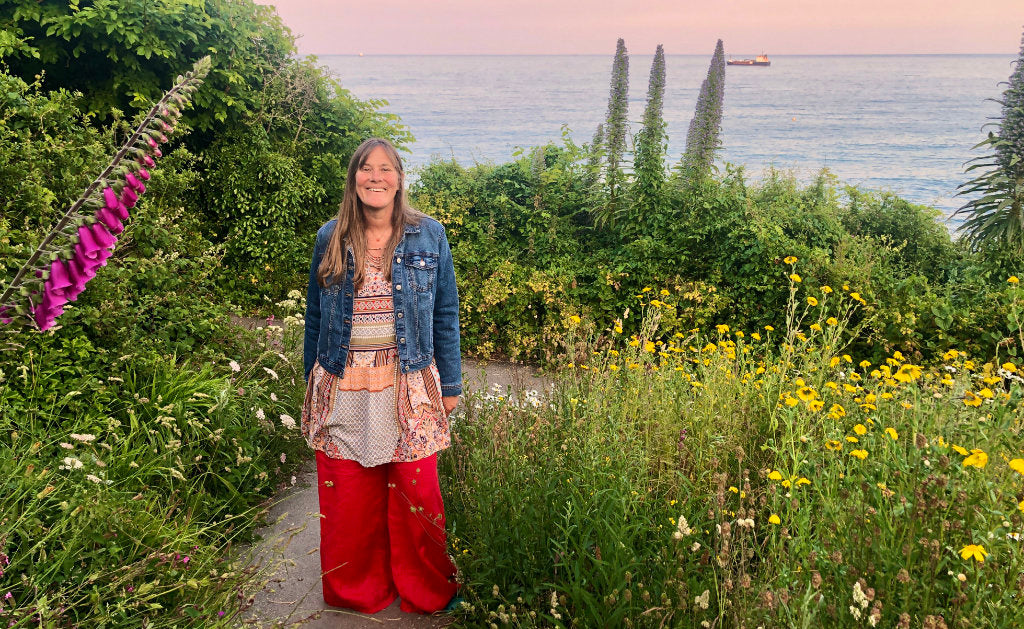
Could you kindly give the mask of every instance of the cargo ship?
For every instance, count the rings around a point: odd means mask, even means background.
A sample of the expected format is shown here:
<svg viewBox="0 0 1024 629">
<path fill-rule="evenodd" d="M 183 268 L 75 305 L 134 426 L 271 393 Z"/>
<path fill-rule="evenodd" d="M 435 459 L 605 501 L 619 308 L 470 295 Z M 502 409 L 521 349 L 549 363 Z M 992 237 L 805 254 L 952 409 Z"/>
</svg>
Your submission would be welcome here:
<svg viewBox="0 0 1024 629">
<path fill-rule="evenodd" d="M 761 54 L 752 59 L 729 59 L 726 65 L 751 66 L 770 66 L 771 63 L 767 55 Z"/>
</svg>

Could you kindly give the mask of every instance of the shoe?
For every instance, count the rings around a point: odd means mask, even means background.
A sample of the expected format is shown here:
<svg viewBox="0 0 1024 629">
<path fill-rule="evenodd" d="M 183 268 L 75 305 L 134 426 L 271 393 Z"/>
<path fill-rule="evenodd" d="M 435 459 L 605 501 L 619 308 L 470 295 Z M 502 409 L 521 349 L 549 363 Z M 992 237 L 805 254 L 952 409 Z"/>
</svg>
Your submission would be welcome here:
<svg viewBox="0 0 1024 629">
<path fill-rule="evenodd" d="M 457 594 L 451 598 L 446 607 L 442 611 L 446 613 L 450 613 L 458 610 L 460 606 L 466 600 Z"/>
</svg>

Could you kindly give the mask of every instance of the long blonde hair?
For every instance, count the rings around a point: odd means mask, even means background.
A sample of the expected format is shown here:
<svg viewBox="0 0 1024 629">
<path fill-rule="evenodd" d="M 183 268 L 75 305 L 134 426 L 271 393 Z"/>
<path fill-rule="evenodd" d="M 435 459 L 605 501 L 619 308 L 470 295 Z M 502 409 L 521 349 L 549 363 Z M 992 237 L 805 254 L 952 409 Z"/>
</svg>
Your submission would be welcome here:
<svg viewBox="0 0 1024 629">
<path fill-rule="evenodd" d="M 365 261 L 367 255 L 365 221 L 363 206 L 356 192 L 355 176 L 373 150 L 379 147 L 384 149 L 398 174 L 398 186 L 395 196 L 391 222 L 393 231 L 384 251 L 384 271 L 386 279 L 391 280 L 393 254 L 404 233 L 406 225 L 418 224 L 423 215 L 408 204 L 404 187 L 404 170 L 401 159 L 396 149 L 387 139 L 371 138 L 363 142 L 353 154 L 348 167 L 345 189 L 334 230 L 330 237 L 317 273 L 318 282 L 321 287 L 327 287 L 329 278 L 332 284 L 342 282 L 346 274 L 347 248 L 351 246 L 354 262 L 354 288 L 359 291 L 365 279 Z"/>
</svg>

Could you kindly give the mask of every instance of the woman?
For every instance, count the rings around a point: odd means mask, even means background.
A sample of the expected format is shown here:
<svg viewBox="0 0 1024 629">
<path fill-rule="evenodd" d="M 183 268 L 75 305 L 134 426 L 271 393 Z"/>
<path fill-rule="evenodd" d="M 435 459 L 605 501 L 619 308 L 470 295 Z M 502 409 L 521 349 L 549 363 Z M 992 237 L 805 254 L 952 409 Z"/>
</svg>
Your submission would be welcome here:
<svg viewBox="0 0 1024 629">
<path fill-rule="evenodd" d="M 442 225 L 407 205 L 404 189 L 404 173 L 399 155 L 386 139 L 369 139 L 352 155 L 339 215 L 321 227 L 317 234 L 308 284 L 304 355 L 307 392 L 302 415 L 302 433 L 316 453 L 321 519 L 321 559 L 324 600 L 329 604 L 371 614 L 385 608 L 400 595 L 402 611 L 424 613 L 439 611 L 456 598 L 455 569 L 447 553 L 443 506 L 438 481 L 436 453 L 450 445 L 448 418 L 462 392 L 457 290 L 451 253 Z"/>
</svg>

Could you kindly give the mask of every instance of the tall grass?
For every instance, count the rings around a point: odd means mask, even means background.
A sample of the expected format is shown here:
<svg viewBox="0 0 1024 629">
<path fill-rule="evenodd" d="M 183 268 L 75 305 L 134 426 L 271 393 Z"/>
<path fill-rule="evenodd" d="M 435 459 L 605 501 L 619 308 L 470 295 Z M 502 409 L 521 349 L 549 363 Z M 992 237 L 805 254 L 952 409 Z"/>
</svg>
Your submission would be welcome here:
<svg viewBox="0 0 1024 629">
<path fill-rule="evenodd" d="M 848 324 L 867 301 L 851 286 L 806 290 L 789 257 L 790 300 L 775 329 L 736 330 L 724 325 L 661 337 L 658 323 L 675 315 L 670 291 L 647 290 L 636 297 L 642 333 L 625 339 L 620 329 L 592 330 L 575 318 L 577 355 L 568 359 L 550 398 L 477 398 L 455 428 L 454 450 L 442 459 L 453 551 L 469 593 L 463 619 L 468 626 L 589 626 L 770 627 L 781 626 L 1014 627 L 1024 622 L 1024 502 L 1024 450 L 1021 445 L 1021 367 L 1010 362 L 978 364 L 955 349 L 925 365 L 912 364 L 898 352 L 877 366 L 845 352 L 860 331 Z"/>
<path fill-rule="evenodd" d="M 80 337 L 34 336 L 21 352 L 23 363 L 0 362 L 0 625 L 16 627 L 207 627 L 236 625 L 256 575 L 238 550 L 251 540 L 266 503 L 297 462 L 304 445 L 295 426 L 285 416 L 296 416 L 304 386 L 294 326 L 283 339 L 280 330 L 234 331 L 245 351 L 212 364 L 171 356 L 109 356 Z"/>
</svg>

